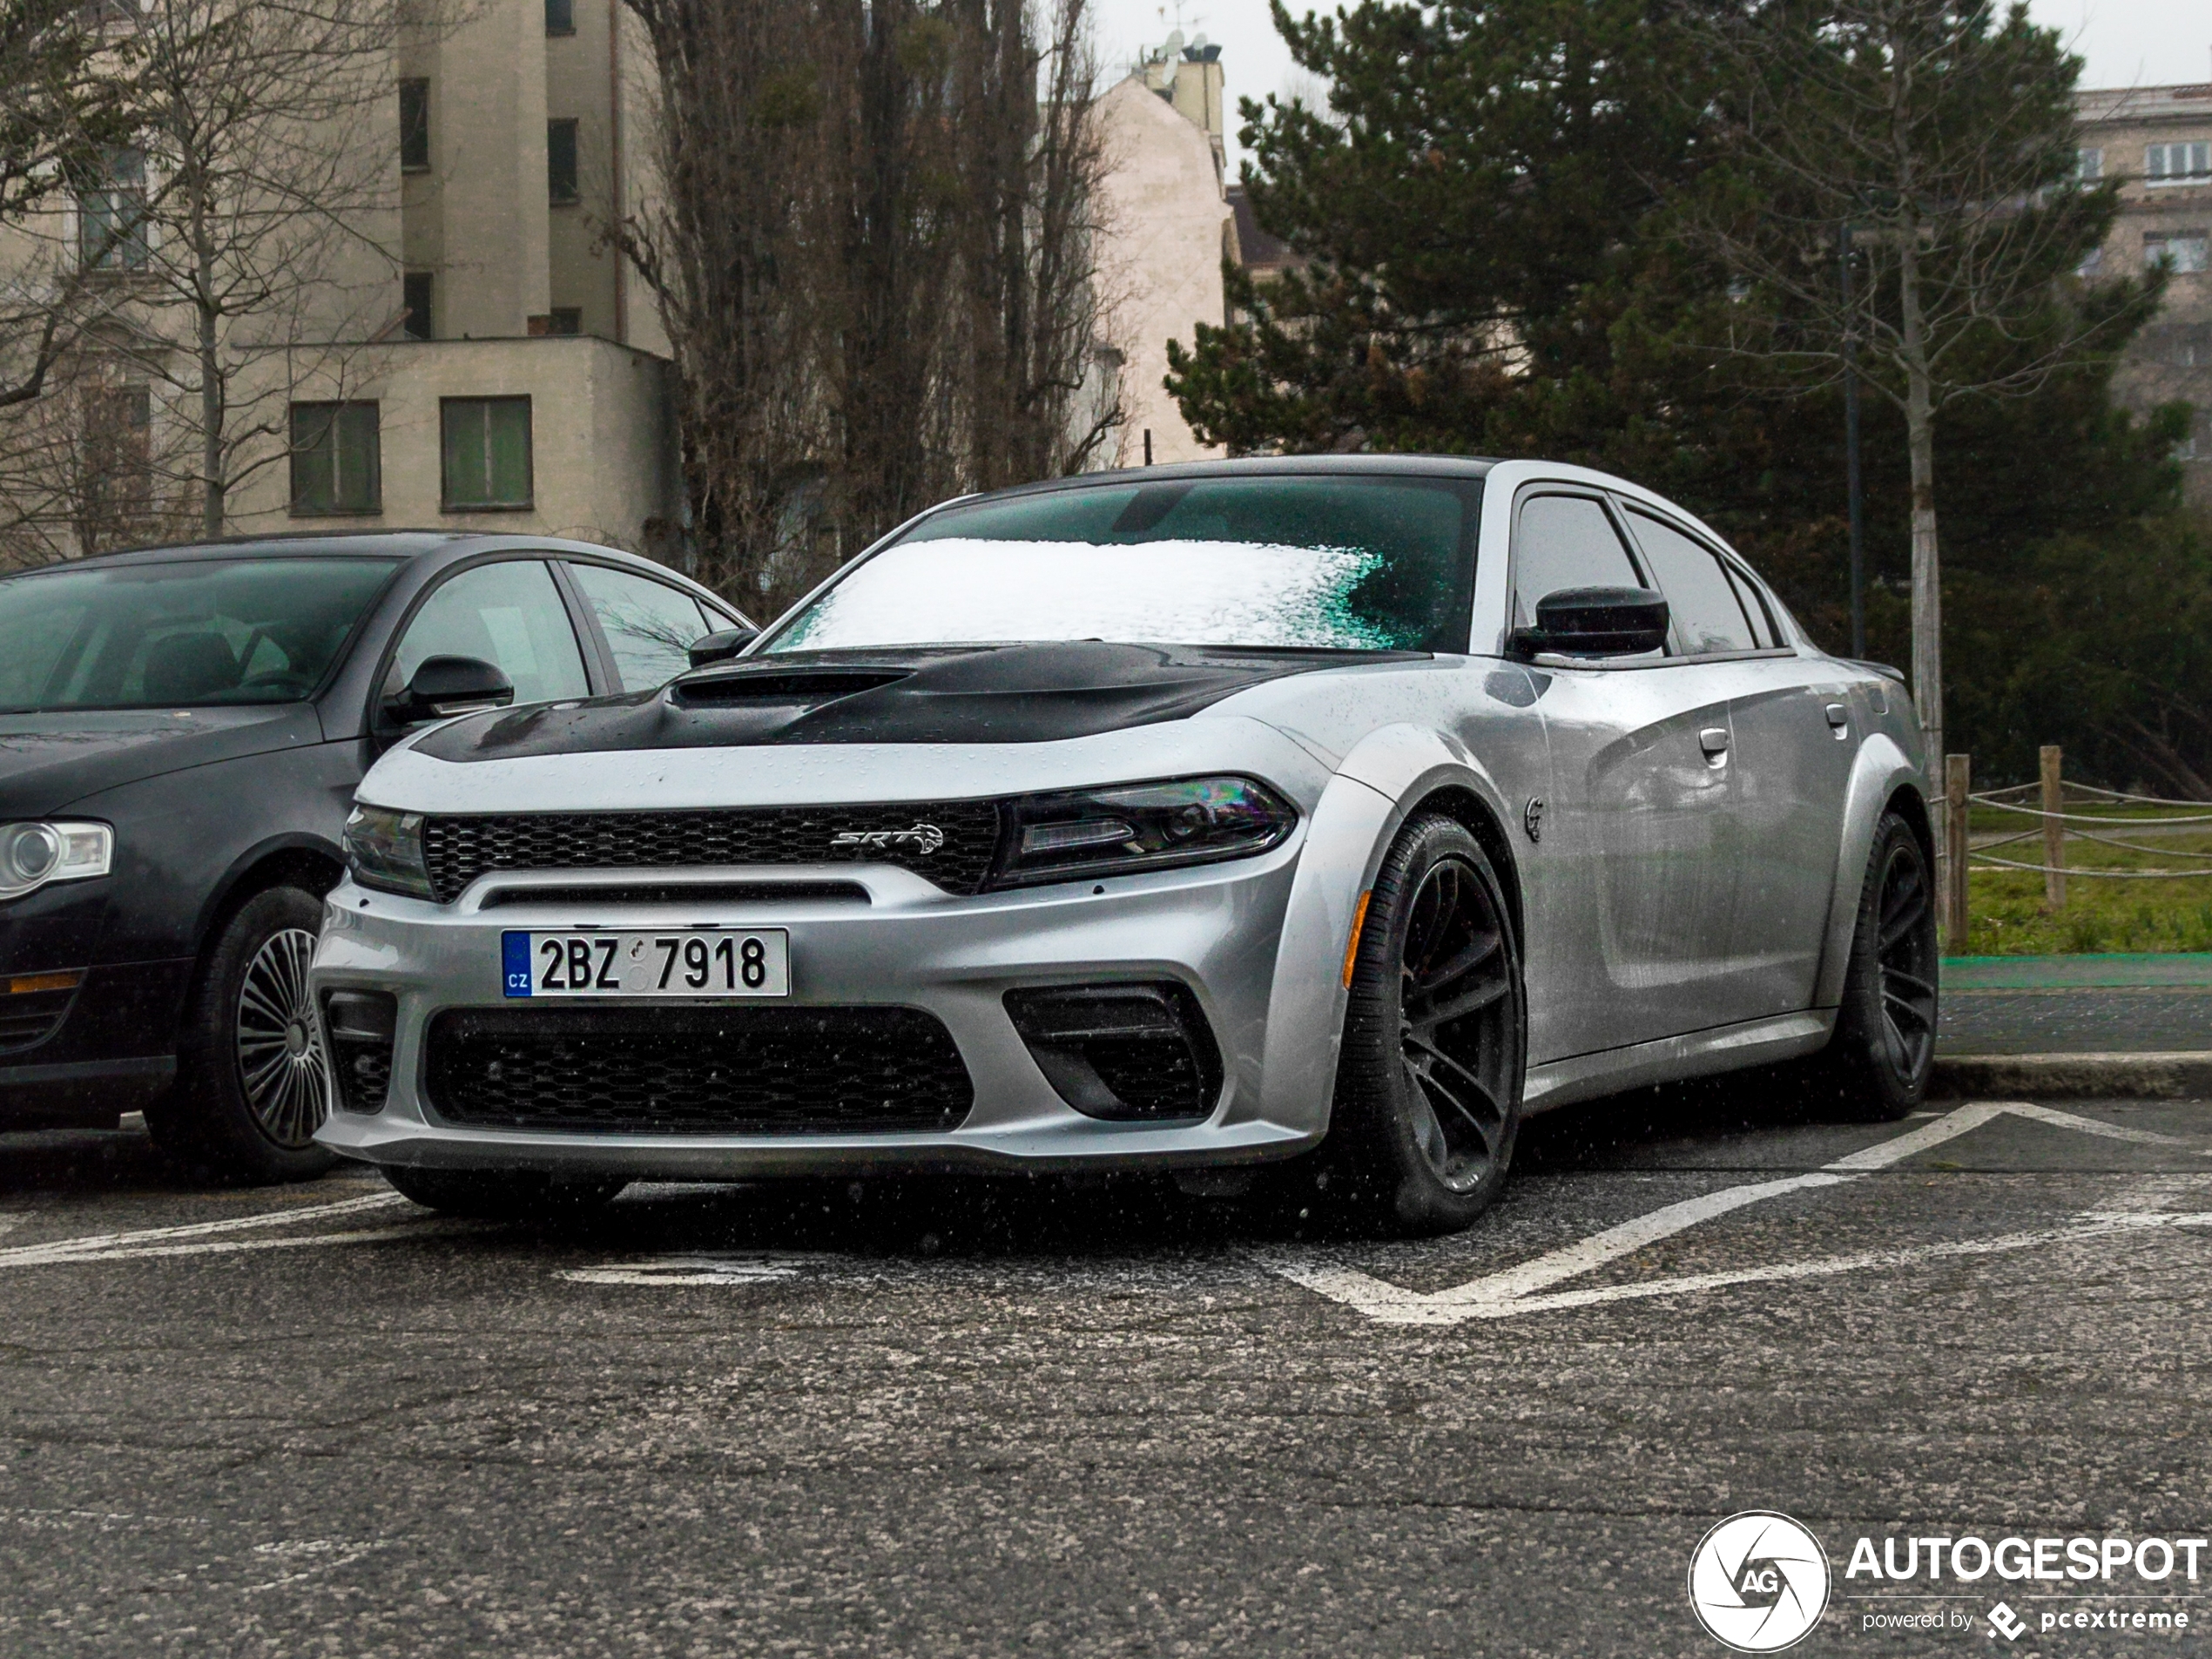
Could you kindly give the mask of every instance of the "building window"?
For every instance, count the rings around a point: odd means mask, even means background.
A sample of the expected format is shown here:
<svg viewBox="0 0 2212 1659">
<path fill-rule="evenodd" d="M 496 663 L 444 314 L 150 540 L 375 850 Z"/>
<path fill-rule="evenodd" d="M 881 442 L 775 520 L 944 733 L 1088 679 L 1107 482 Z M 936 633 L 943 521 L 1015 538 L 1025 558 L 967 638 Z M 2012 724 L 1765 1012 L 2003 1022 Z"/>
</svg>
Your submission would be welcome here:
<svg viewBox="0 0 2212 1659">
<path fill-rule="evenodd" d="M 430 272 L 409 272 L 403 274 L 403 302 L 407 314 L 403 327 L 406 337 L 423 341 L 434 340 L 433 311 L 434 277 Z"/>
<path fill-rule="evenodd" d="M 113 271 L 140 271 L 147 266 L 145 161 L 143 152 L 135 149 L 118 149 L 106 153 L 98 185 L 78 195 L 81 262 L 84 268 Z"/>
<path fill-rule="evenodd" d="M 341 402 L 295 402 L 291 405 L 291 512 L 300 516 L 380 513 L 381 509 L 381 450 L 379 405 L 372 401 Z"/>
<path fill-rule="evenodd" d="M 2145 172 L 2147 184 L 2155 185 L 2173 185 L 2212 179 L 2212 142 L 2196 141 L 2153 145 L 2147 147 Z"/>
<path fill-rule="evenodd" d="M 2076 269 L 2076 275 L 2086 279 L 2095 276 L 2101 271 L 2104 261 L 2104 248 L 2100 245 L 2090 249 L 2083 257 Z"/>
<path fill-rule="evenodd" d="M 545 33 L 549 36 L 568 36 L 575 33 L 573 0 L 544 0 Z"/>
<path fill-rule="evenodd" d="M 548 120 L 547 132 L 549 200 L 553 205 L 574 204 L 579 199 L 577 145 L 578 121 L 573 118 Z"/>
<path fill-rule="evenodd" d="M 430 124 L 430 82 L 425 78 L 407 78 L 399 82 L 401 166 L 403 172 L 428 172 L 431 167 Z"/>
<path fill-rule="evenodd" d="M 547 333 L 553 335 L 577 335 L 582 333 L 582 308 L 556 307 L 550 309 Z"/>
<path fill-rule="evenodd" d="M 2077 179 L 2083 182 L 2095 182 L 2103 177 L 2102 153 L 2101 148 L 2082 148 L 2077 152 Z"/>
<path fill-rule="evenodd" d="M 442 399 L 442 509 L 458 511 L 526 509 L 533 505 L 531 408 L 529 397 Z"/>
<path fill-rule="evenodd" d="M 2175 273 L 2183 274 L 2202 273 L 2208 269 L 2208 254 L 2212 253 L 2212 239 L 2204 230 L 2187 230 L 2146 234 L 2144 240 L 2144 261 L 2147 267 L 2165 261 Z"/>
</svg>

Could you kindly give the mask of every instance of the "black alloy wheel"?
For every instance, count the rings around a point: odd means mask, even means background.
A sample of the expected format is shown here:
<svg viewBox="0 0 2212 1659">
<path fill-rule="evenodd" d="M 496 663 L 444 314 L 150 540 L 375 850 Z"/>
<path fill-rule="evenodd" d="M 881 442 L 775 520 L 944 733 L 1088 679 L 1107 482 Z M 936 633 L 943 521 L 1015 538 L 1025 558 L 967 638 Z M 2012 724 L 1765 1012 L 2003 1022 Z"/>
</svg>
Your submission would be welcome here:
<svg viewBox="0 0 2212 1659">
<path fill-rule="evenodd" d="M 1817 1083 L 1835 1090 L 1851 1116 L 1892 1122 L 1919 1108 L 1932 1076 L 1938 1024 L 1939 950 L 1935 900 L 1928 855 L 1919 836 L 1902 814 L 1886 811 L 1877 824 L 1858 910 L 1840 1006 L 1830 1044 L 1811 1068 Z"/>
<path fill-rule="evenodd" d="M 1368 904 L 1353 968 L 1331 1130 L 1322 1165 L 1362 1221 L 1387 1231 L 1413 1234 L 1452 1231 L 1468 1225 L 1495 1197 L 1507 1178 L 1520 1123 L 1525 1035 L 1524 1001 L 1517 945 L 1497 876 L 1483 850 L 1464 826 L 1441 816 L 1422 816 L 1408 825 L 1385 860 Z"/>
</svg>

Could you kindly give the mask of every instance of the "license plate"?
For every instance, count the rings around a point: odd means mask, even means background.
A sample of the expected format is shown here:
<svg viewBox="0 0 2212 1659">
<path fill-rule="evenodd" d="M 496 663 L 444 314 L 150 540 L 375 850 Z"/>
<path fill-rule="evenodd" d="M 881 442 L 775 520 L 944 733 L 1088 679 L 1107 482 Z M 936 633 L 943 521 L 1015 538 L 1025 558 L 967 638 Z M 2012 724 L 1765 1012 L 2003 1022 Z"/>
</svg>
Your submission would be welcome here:
<svg viewBox="0 0 2212 1659">
<path fill-rule="evenodd" d="M 558 933 L 504 932 L 502 936 L 504 995 L 509 998 L 577 997 L 780 997 L 789 995 L 788 935 L 784 929 L 694 929 L 679 933 L 582 932 Z"/>
</svg>

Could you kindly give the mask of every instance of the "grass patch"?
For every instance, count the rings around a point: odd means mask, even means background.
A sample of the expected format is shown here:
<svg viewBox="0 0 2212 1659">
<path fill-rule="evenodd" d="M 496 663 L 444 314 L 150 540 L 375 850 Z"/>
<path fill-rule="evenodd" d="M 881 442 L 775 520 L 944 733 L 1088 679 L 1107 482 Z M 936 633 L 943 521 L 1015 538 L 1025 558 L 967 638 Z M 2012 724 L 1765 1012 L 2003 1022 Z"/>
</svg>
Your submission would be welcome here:
<svg viewBox="0 0 2212 1659">
<path fill-rule="evenodd" d="M 2212 875 L 2177 880 L 2069 880 L 2065 908 L 2054 914 L 2044 910 L 2044 880 L 2040 873 L 1977 868 L 1969 873 L 1969 935 L 1964 949 L 1947 942 L 1948 954 L 2015 955 L 2212 951 Z M 2158 852 L 2144 853 L 2069 840 L 2065 855 L 2069 869 L 2212 868 L 2212 862 L 2175 856 L 2184 852 L 2212 854 L 2212 834 L 2167 833 L 2154 838 Z M 2035 863 L 2041 856 L 2040 839 L 1993 850 L 1995 855 Z"/>
</svg>

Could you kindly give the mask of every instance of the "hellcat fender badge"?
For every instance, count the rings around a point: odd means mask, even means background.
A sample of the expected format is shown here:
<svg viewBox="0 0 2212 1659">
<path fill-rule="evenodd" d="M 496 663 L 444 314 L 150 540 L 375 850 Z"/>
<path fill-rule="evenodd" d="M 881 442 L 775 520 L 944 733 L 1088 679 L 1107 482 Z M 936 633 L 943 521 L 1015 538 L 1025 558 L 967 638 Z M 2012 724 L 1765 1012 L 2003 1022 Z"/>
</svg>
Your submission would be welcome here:
<svg viewBox="0 0 2212 1659">
<path fill-rule="evenodd" d="M 1534 842 L 1541 840 L 1541 821 L 1545 808 L 1543 798 L 1531 798 L 1527 804 L 1524 813 L 1524 826 L 1530 841 Z"/>
<path fill-rule="evenodd" d="M 861 848 L 872 850 L 905 849 L 909 848 L 926 855 L 935 853 L 945 842 L 945 834 L 937 826 L 921 822 L 904 830 L 843 831 L 833 835 L 829 845 L 833 848 Z"/>
</svg>

